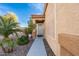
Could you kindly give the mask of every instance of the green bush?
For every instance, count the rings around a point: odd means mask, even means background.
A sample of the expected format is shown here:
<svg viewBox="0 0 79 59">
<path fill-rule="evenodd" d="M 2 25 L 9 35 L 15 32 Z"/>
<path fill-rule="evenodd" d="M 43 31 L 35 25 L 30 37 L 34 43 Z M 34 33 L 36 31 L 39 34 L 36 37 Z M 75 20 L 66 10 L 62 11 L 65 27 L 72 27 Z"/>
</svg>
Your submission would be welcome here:
<svg viewBox="0 0 79 59">
<path fill-rule="evenodd" d="M 17 39 L 17 44 L 20 45 L 24 45 L 29 43 L 28 37 L 25 36 L 21 36 L 21 37 Z"/>
</svg>

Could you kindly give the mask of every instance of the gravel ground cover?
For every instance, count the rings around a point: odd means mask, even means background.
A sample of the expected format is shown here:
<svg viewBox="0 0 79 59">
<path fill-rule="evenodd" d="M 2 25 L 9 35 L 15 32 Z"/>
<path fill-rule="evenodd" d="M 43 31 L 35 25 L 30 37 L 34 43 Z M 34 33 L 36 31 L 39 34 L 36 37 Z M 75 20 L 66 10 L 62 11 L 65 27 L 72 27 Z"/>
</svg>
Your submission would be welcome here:
<svg viewBox="0 0 79 59">
<path fill-rule="evenodd" d="M 0 48 L 0 56 L 26 56 L 34 40 L 30 40 L 30 41 L 27 45 L 17 46 L 12 53 L 4 53 L 1 47 Z"/>
</svg>

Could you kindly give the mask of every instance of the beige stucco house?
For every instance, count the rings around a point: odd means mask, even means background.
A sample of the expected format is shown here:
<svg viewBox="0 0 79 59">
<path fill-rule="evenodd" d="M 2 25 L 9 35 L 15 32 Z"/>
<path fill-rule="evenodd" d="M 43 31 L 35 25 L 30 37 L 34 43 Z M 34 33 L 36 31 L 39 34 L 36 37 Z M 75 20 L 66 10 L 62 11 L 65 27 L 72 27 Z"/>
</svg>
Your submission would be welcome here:
<svg viewBox="0 0 79 59">
<path fill-rule="evenodd" d="M 45 4 L 45 11 L 43 15 L 32 15 L 33 22 L 37 24 L 36 31 L 38 36 L 41 35 L 43 35 L 46 40 L 48 43 L 50 47 L 56 56 L 57 55 L 69 55 L 67 56 L 72 55 L 79 55 L 79 4 L 75 3 L 76 4 L 71 3 L 73 4 L 69 3 L 70 4 L 64 3 L 57 3 L 59 4 L 53 3 L 47 3 L 49 4 Z"/>
</svg>

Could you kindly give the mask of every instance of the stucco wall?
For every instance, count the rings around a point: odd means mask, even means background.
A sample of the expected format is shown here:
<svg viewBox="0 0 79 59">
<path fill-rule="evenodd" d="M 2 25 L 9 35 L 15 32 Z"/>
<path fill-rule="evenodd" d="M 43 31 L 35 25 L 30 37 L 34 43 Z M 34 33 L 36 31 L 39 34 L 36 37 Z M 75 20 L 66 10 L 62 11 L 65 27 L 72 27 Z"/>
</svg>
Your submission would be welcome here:
<svg viewBox="0 0 79 59">
<path fill-rule="evenodd" d="M 57 32 L 60 33 L 68 33 L 77 35 L 78 34 L 79 36 L 79 25 L 78 27 L 79 23 L 79 4 L 56 4 L 56 18 L 57 28 Z"/>
<path fill-rule="evenodd" d="M 78 40 L 71 39 L 76 36 L 74 35 L 79 35 L 79 4 L 75 3 L 77 4 L 66 4 L 68 3 L 64 4 L 52 4 L 54 3 L 51 4 L 49 3 L 46 10 L 45 15 L 45 24 L 44 22 L 45 26 L 45 37 L 49 44 L 52 50 L 55 54 L 56 55 L 70 55 L 74 54 L 72 55 L 78 55 L 78 53 L 76 53 L 78 49 L 77 48 L 76 46 L 79 44 L 75 43 L 74 44 L 74 40 L 76 42 L 79 42 Z M 63 40 L 60 36 L 61 39 L 59 40 L 61 41 L 59 44 L 59 41 L 58 34 L 62 34 L 60 33 L 68 34 L 70 34 L 65 36 L 68 36 L 67 39 L 63 38 Z M 73 53 L 73 51 L 71 52 L 73 54 L 71 54 L 70 53 L 70 52 L 67 52 L 70 51 L 72 51 L 70 50 L 74 48 L 72 47 L 69 48 L 68 46 L 70 46 L 70 43 L 71 41 L 75 48 Z M 64 45 L 62 44 L 64 48 L 60 47 L 60 45 L 62 42 L 62 40 L 65 41 Z M 67 51 L 66 51 L 67 48 L 69 50 Z M 73 35 L 73 37 L 70 36 Z M 66 44 L 67 42 L 68 44 L 69 45 Z M 56 25 L 56 29 L 55 27 Z"/>
<path fill-rule="evenodd" d="M 59 55 L 60 53 L 60 51 L 58 41 L 55 37 L 55 4 L 50 4 L 52 3 L 48 4 L 45 14 L 45 38 L 50 46 L 52 50 L 55 54 L 55 55 Z"/>
<path fill-rule="evenodd" d="M 62 47 L 61 47 L 60 52 L 62 52 L 61 55 L 67 55 L 70 54 L 71 55 L 73 54 L 73 55 L 79 55 L 78 53 L 78 51 L 79 50 L 77 46 L 78 46 L 79 40 L 78 40 L 79 37 L 76 37 L 75 35 L 79 35 L 79 4 L 76 3 L 76 4 L 56 4 L 56 32 L 57 32 L 57 36 L 58 36 L 58 34 L 61 34 L 61 33 L 67 34 L 63 36 L 63 34 L 62 34 L 62 37 L 59 37 L 60 38 L 60 43 L 65 49 L 62 49 Z M 77 44 L 76 42 L 78 42 Z M 71 53 L 68 53 L 71 52 Z M 62 38 L 62 37 L 64 37 Z M 63 42 L 65 42 L 63 43 Z M 73 45 L 71 46 L 71 45 Z M 68 49 L 66 50 L 66 49 Z M 67 50 L 69 50 L 67 51 Z M 66 51 L 64 52 L 64 51 Z M 68 52 L 68 51 L 70 51 Z M 71 54 L 71 53 L 73 53 Z M 73 35 L 73 36 L 72 35 Z M 72 37 L 71 36 L 72 36 Z M 75 37 L 75 38 L 74 38 Z M 72 50 L 73 50 L 73 51 Z"/>
</svg>

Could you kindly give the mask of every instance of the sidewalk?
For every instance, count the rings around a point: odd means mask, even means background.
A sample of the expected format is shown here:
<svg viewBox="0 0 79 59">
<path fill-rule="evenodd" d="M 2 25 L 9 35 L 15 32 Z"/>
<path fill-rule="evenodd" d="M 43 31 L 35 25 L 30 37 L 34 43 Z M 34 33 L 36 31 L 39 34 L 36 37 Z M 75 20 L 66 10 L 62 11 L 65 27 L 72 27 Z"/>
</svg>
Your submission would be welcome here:
<svg viewBox="0 0 79 59">
<path fill-rule="evenodd" d="M 28 56 L 47 56 L 47 55 L 44 44 L 43 39 L 43 37 L 37 37 L 33 43 L 27 55 Z"/>
</svg>

